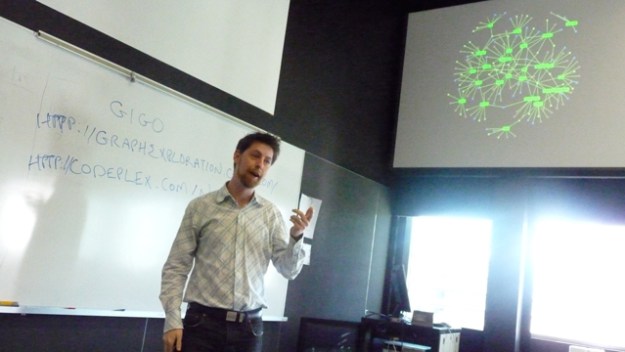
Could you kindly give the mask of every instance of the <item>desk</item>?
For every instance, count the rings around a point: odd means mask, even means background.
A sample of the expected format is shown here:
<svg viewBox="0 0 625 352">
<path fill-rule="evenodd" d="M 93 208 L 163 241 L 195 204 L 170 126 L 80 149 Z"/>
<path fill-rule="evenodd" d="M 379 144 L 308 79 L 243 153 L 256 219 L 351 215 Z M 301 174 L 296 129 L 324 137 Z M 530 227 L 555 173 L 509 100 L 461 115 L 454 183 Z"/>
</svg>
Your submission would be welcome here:
<svg viewBox="0 0 625 352">
<path fill-rule="evenodd" d="M 361 319 L 359 331 L 358 351 L 365 352 L 377 352 L 382 350 L 378 342 L 385 340 L 395 340 L 423 345 L 431 347 L 431 352 L 459 352 L 460 329 L 413 325 L 402 322 L 393 322 L 386 318 L 370 317 L 365 317 Z"/>
</svg>

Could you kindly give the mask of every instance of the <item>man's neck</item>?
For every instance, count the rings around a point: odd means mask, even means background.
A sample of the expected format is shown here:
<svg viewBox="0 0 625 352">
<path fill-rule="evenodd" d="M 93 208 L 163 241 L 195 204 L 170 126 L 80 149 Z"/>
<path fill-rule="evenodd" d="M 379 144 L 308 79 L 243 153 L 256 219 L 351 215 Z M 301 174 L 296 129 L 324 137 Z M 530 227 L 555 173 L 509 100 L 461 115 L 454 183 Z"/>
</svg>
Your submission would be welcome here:
<svg viewBox="0 0 625 352">
<path fill-rule="evenodd" d="M 244 186 L 235 180 L 231 180 L 226 183 L 226 187 L 231 195 L 234 199 L 239 207 L 242 208 L 246 206 L 250 202 L 254 195 L 254 189 L 248 188 Z"/>
</svg>

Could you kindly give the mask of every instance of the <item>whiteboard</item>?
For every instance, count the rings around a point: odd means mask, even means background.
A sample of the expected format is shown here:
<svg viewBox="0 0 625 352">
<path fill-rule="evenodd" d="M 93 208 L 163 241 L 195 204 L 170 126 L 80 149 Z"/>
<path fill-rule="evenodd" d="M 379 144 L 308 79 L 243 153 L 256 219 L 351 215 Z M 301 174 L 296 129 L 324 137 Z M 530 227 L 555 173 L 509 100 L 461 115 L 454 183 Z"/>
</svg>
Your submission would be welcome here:
<svg viewBox="0 0 625 352">
<path fill-rule="evenodd" d="M 98 64 L 38 39 L 29 30 L 0 18 L 0 165 L 0 300 L 19 301 L 20 306 L 73 307 L 78 309 L 125 310 L 163 314 L 159 300 L 160 272 L 188 202 L 201 194 L 218 189 L 231 177 L 233 152 L 239 139 L 252 130 L 245 125 L 216 111 L 204 109 L 127 78 Z M 283 142 L 280 157 L 257 191 L 278 205 L 287 221 L 290 210 L 298 205 L 304 157 L 304 151 Z M 288 283 L 271 266 L 266 279 L 267 317 L 283 317 Z"/>
<path fill-rule="evenodd" d="M 179 69 L 251 104 L 274 115 L 290 0 L 264 0 L 260 1 L 238 0 L 188 0 L 182 1 L 152 0 L 147 7 L 145 0 L 95 0 L 85 1 L 63 0 L 38 0 L 44 4 L 155 58 Z"/>
</svg>

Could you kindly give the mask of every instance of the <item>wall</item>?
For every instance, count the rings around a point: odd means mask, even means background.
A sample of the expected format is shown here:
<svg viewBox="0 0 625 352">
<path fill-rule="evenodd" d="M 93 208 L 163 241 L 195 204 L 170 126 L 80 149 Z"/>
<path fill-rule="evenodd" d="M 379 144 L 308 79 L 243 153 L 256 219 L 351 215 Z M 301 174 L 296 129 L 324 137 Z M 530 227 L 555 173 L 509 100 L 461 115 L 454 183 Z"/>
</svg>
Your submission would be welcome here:
<svg viewBox="0 0 625 352">
<path fill-rule="evenodd" d="M 380 311 L 382 295 L 384 272 L 390 226 L 390 206 L 387 188 L 307 153 L 303 172 L 302 193 L 323 201 L 318 217 L 318 222 L 312 242 L 311 264 L 304 267 L 298 278 L 289 285 L 286 314 L 289 318 L 289 323 L 284 326 L 285 330 L 280 346 L 280 351 L 286 352 L 295 350 L 300 317 L 307 317 L 358 322 L 366 310 Z"/>
<path fill-rule="evenodd" d="M 296 145 L 315 155 L 377 182 L 388 185 L 395 128 L 396 112 L 406 17 L 401 11 L 399 1 L 368 0 L 356 1 L 317 1 L 295 0 L 291 4 L 275 117 L 268 125 Z"/>
</svg>

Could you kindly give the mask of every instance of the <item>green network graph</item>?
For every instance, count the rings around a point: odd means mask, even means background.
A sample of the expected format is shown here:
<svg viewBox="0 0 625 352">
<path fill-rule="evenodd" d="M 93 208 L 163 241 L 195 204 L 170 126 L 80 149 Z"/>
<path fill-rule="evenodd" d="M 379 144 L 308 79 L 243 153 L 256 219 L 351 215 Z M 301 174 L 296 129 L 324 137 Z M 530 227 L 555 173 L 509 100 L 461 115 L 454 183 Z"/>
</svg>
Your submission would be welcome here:
<svg viewBox="0 0 625 352">
<path fill-rule="evenodd" d="M 569 30 L 577 34 L 578 21 L 553 13 L 540 28 L 530 25 L 533 20 L 529 15 L 517 15 L 508 17 L 504 14 L 496 15 L 481 23 L 472 31 L 474 35 L 488 38 L 483 45 L 470 41 L 460 50 L 463 60 L 456 61 L 454 80 L 457 84 L 457 93 L 447 95 L 455 112 L 462 117 L 489 126 L 485 128 L 487 135 L 499 138 L 516 137 L 521 124 L 534 125 L 548 118 L 569 99 L 579 81 L 579 72 L 580 66 L 575 56 L 564 46 L 558 46 L 562 33 Z M 507 17 L 509 22 L 502 21 Z"/>
</svg>

